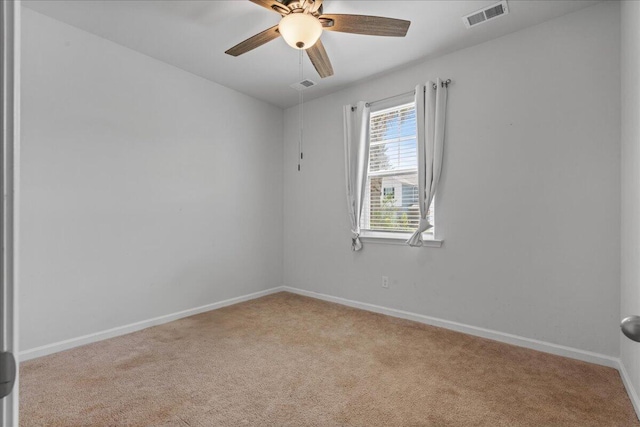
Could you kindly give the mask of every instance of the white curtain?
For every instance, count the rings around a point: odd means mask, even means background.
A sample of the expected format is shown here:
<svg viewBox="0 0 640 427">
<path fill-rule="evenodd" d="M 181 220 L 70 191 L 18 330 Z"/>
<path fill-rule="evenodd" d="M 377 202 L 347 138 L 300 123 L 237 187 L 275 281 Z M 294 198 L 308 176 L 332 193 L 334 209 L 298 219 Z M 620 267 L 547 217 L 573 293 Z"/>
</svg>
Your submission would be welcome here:
<svg viewBox="0 0 640 427">
<path fill-rule="evenodd" d="M 362 249 L 362 244 L 359 237 L 360 233 L 360 218 L 364 199 L 367 176 L 369 149 L 369 117 L 370 109 L 365 102 L 359 102 L 355 107 L 348 105 L 343 106 L 344 124 L 344 137 L 346 184 L 346 191 L 352 236 L 352 251 L 358 251 Z"/>
<path fill-rule="evenodd" d="M 425 85 L 417 85 L 415 93 L 418 153 L 418 184 L 420 219 L 419 227 L 407 241 L 407 245 L 419 247 L 423 245 L 422 233 L 432 227 L 427 218 L 427 213 L 436 192 L 442 168 L 447 97 L 447 84 L 438 79 L 435 84 L 430 81 Z"/>
</svg>

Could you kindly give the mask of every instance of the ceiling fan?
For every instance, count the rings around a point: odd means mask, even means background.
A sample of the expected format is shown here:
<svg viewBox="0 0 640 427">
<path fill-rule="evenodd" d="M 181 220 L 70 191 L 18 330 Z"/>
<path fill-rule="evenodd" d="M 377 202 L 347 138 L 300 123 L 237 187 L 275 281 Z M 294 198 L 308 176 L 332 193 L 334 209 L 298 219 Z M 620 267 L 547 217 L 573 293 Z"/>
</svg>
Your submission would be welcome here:
<svg viewBox="0 0 640 427">
<path fill-rule="evenodd" d="M 382 17 L 360 15 L 338 14 L 323 14 L 323 0 L 250 0 L 251 2 L 276 12 L 282 16 L 279 24 L 253 36 L 224 52 L 233 56 L 238 56 L 256 48 L 270 41 L 282 36 L 289 45 L 296 49 L 304 49 L 321 78 L 333 75 L 333 68 L 320 38 L 323 30 L 351 33 L 365 35 L 405 37 L 411 21 Z"/>
</svg>

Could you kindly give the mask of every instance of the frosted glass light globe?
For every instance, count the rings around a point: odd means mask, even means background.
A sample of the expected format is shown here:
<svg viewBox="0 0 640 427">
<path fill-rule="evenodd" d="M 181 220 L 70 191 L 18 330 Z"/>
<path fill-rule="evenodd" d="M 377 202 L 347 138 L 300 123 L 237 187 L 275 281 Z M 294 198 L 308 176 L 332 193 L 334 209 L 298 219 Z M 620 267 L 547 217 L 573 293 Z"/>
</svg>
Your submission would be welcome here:
<svg viewBox="0 0 640 427">
<path fill-rule="evenodd" d="M 322 26 L 319 20 L 314 16 L 304 13 L 292 13 L 282 18 L 278 26 L 279 31 L 287 44 L 296 49 L 307 49 L 313 46 L 321 36 L 322 30 Z"/>
</svg>

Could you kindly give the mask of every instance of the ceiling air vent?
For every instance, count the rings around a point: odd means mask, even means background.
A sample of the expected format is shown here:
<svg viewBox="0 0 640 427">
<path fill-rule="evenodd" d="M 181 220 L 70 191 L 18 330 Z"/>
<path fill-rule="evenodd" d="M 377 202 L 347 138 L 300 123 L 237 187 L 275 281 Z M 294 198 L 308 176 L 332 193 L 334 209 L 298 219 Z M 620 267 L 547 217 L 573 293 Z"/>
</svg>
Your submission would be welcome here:
<svg viewBox="0 0 640 427">
<path fill-rule="evenodd" d="M 509 13 L 509 12 L 506 0 L 497 3 L 463 17 L 464 22 L 466 27 L 469 28 L 487 21 Z"/>
<path fill-rule="evenodd" d="M 306 79 L 299 82 L 290 85 L 290 87 L 296 90 L 301 91 L 313 86 L 317 85 L 316 84 L 315 82 L 311 80 Z"/>
</svg>

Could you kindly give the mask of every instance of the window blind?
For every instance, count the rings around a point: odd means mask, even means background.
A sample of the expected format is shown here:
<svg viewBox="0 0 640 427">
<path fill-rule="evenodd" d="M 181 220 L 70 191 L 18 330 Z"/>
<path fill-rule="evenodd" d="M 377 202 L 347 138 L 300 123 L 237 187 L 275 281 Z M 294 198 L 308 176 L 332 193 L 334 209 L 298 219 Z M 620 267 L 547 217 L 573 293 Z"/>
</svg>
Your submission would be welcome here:
<svg viewBox="0 0 640 427">
<path fill-rule="evenodd" d="M 413 232 L 418 226 L 420 218 L 418 202 L 418 182 L 416 130 L 416 114 L 414 102 L 370 113 L 370 153 L 364 206 L 361 221 L 363 229 L 375 231 L 396 232 Z M 433 205 L 429 212 L 430 220 L 433 225 Z"/>
</svg>

